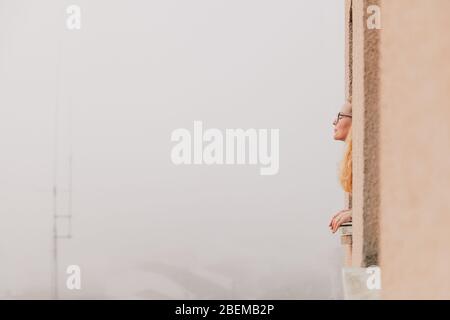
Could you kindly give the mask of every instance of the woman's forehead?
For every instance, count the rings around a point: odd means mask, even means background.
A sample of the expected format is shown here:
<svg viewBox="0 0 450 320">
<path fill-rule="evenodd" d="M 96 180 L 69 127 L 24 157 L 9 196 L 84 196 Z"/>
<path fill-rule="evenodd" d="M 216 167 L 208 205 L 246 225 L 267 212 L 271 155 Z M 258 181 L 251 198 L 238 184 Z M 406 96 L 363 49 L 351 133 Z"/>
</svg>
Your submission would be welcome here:
<svg viewBox="0 0 450 320">
<path fill-rule="evenodd" d="M 347 102 L 342 106 L 341 111 L 341 113 L 348 114 L 346 115 L 351 115 L 352 113 L 352 107 L 351 103 Z"/>
</svg>

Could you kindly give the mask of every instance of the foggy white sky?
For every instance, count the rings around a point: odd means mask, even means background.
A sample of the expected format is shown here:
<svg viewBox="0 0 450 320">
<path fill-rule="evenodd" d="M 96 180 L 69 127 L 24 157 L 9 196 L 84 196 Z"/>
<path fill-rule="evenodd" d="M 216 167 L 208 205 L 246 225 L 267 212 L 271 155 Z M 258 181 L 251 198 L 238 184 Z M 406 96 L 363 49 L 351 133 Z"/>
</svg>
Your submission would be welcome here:
<svg viewBox="0 0 450 320">
<path fill-rule="evenodd" d="M 49 297 L 51 286 L 55 107 L 59 108 L 59 135 L 58 164 L 61 211 L 65 210 L 69 144 L 72 140 L 72 181 L 73 239 L 60 241 L 59 251 L 60 297 L 135 298 L 283 298 L 288 299 L 340 297 L 341 250 L 338 237 L 331 235 L 327 227 L 329 217 L 343 207 L 343 196 L 336 178 L 342 146 L 332 140 L 332 120 L 344 98 L 344 1 L 324 0 L 212 0 L 128 1 L 84 0 L 62 1 L 0 0 L 0 19 L 0 169 L 0 297 Z M 258 166 L 174 166 L 170 159 L 171 131 L 182 127 L 192 130 L 193 120 L 201 120 L 207 128 L 280 129 L 280 171 L 276 176 L 260 176 Z M 65 289 L 65 268 L 71 264 L 81 265 L 83 289 L 75 292 Z M 70 4 L 80 5 L 82 12 L 82 28 L 78 31 L 67 31 L 65 7 Z M 71 113 L 71 135 L 67 114 Z"/>
</svg>

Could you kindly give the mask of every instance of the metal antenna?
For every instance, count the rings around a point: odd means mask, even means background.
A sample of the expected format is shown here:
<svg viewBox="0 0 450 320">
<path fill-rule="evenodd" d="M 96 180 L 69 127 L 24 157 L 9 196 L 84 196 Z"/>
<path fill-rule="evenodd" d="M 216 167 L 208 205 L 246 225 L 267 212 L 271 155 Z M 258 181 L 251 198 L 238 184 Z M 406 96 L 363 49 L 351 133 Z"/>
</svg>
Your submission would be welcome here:
<svg viewBox="0 0 450 320">
<path fill-rule="evenodd" d="M 64 27 L 58 24 L 56 27 L 57 33 L 56 81 L 55 90 L 54 131 L 54 153 L 53 192 L 53 241 L 52 264 L 52 286 L 51 290 L 53 299 L 59 299 L 59 286 L 58 282 L 59 270 L 59 261 L 60 239 L 72 239 L 72 164 L 73 160 L 72 149 L 72 106 L 70 102 L 65 104 L 61 102 L 63 87 L 62 75 L 63 71 L 62 47 L 62 37 L 60 29 Z M 62 234 L 59 229 L 61 220 L 67 221 L 67 229 L 66 233 Z M 58 10 L 57 17 L 62 12 Z"/>
<path fill-rule="evenodd" d="M 58 150 L 59 138 L 58 134 L 59 128 L 58 122 L 60 97 L 59 97 L 61 53 L 61 39 L 60 34 L 58 31 L 57 42 L 58 40 L 57 47 L 56 69 L 55 80 L 55 94 L 54 125 L 54 148 L 53 171 L 53 246 L 52 263 L 53 267 L 52 274 L 52 286 L 51 290 L 53 299 L 58 299 L 58 257 L 57 228 L 58 200 L 57 202 L 58 194 L 58 187 L 57 183 L 58 179 Z M 56 26 L 56 30 L 58 30 L 58 26 Z"/>
</svg>

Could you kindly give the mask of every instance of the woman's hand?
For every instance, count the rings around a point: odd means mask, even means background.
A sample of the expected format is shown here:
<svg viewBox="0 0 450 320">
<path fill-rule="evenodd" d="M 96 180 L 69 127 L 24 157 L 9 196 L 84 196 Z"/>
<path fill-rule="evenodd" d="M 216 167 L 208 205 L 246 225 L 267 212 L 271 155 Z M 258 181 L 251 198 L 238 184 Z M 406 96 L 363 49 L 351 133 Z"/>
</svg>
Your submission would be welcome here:
<svg viewBox="0 0 450 320">
<path fill-rule="evenodd" d="M 346 210 L 342 210 L 333 216 L 329 224 L 329 226 L 332 232 L 335 233 L 342 224 L 352 221 L 352 214 L 351 210 L 347 209 Z"/>
<path fill-rule="evenodd" d="M 332 225 L 332 224 L 335 218 L 339 216 L 339 215 L 347 210 L 348 209 L 345 209 L 341 210 L 334 215 L 332 217 L 329 223 L 329 226 L 331 229 Z"/>
</svg>

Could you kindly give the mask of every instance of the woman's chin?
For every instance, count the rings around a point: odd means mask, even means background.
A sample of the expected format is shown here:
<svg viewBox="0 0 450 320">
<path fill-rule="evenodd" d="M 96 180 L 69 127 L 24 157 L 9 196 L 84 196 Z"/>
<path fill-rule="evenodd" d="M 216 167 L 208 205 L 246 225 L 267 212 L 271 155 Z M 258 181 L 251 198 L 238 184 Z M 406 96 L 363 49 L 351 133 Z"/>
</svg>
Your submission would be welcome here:
<svg viewBox="0 0 450 320">
<path fill-rule="evenodd" d="M 345 141 L 345 138 L 341 135 L 336 132 L 333 136 L 334 140 L 339 141 Z"/>
</svg>

